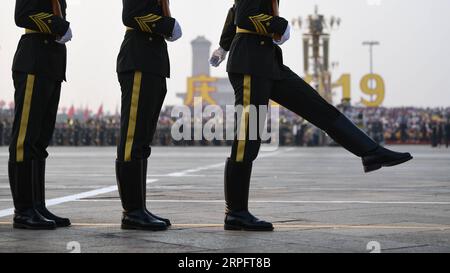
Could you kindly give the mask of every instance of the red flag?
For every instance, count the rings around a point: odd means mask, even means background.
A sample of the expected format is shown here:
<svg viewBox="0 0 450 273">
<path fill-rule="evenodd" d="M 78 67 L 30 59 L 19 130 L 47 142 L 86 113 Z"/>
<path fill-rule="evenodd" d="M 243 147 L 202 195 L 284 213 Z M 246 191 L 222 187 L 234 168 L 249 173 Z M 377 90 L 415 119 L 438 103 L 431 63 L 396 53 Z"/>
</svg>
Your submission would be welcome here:
<svg viewBox="0 0 450 273">
<path fill-rule="evenodd" d="M 99 118 L 103 116 L 103 104 L 101 105 L 100 106 L 97 112 L 96 117 Z"/>
<path fill-rule="evenodd" d="M 67 114 L 69 119 L 72 119 L 75 113 L 75 109 L 73 105 L 69 108 L 68 114 Z"/>
</svg>

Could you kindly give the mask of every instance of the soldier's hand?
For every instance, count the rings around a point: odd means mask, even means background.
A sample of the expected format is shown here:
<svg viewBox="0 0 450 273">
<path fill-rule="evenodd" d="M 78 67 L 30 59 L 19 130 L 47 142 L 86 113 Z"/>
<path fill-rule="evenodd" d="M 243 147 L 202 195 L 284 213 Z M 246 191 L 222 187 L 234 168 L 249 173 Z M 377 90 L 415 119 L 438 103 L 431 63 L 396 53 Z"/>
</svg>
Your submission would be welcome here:
<svg viewBox="0 0 450 273">
<path fill-rule="evenodd" d="M 61 38 L 56 40 L 57 43 L 64 44 L 68 42 L 72 39 L 73 35 L 72 34 L 71 28 L 69 27 L 65 34 Z"/>
<path fill-rule="evenodd" d="M 167 37 L 166 40 L 172 42 L 173 42 L 181 38 L 182 36 L 182 31 L 181 27 L 178 22 L 179 21 L 175 21 L 173 32 L 171 37 Z"/>
<path fill-rule="evenodd" d="M 290 25 L 288 24 L 286 29 L 283 35 L 279 41 L 275 40 L 273 40 L 275 44 L 280 45 L 284 44 L 284 43 L 290 39 L 290 35 L 291 29 Z"/>
<path fill-rule="evenodd" d="M 210 59 L 210 63 L 213 67 L 217 67 L 225 60 L 227 55 L 227 51 L 226 51 L 221 47 L 218 48 L 218 49 L 214 51 Z"/>
</svg>

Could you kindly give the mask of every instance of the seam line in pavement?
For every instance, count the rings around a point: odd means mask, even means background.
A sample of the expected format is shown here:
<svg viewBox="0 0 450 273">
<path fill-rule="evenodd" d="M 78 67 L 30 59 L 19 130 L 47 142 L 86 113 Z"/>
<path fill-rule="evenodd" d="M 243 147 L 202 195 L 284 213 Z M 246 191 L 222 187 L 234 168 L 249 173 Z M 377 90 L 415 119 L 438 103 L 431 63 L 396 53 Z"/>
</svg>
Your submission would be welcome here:
<svg viewBox="0 0 450 273">
<path fill-rule="evenodd" d="M 450 230 L 450 225 L 435 226 L 393 225 L 369 225 L 347 224 L 274 224 L 274 228 L 297 229 L 386 229 L 419 230 L 439 230 L 443 231 Z M 173 224 L 171 228 L 222 228 L 224 224 L 210 223 L 198 223 L 194 224 Z M 73 223 L 71 227 L 120 227 L 120 223 Z M 11 222 L 0 222 L 0 226 L 11 225 Z"/>
</svg>

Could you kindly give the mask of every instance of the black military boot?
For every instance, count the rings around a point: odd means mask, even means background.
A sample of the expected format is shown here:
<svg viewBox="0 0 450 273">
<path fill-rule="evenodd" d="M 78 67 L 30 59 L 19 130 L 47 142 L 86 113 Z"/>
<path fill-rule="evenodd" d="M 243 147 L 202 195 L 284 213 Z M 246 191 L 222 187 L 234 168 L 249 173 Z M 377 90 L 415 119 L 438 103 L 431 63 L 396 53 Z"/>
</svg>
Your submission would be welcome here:
<svg viewBox="0 0 450 273">
<path fill-rule="evenodd" d="M 171 223 L 169 219 L 163 218 L 156 215 L 152 213 L 146 208 L 146 212 L 156 219 L 162 221 L 166 223 L 167 227 L 170 227 L 171 225 Z M 143 174 L 145 181 L 147 177 L 147 171 L 148 161 L 146 160 L 144 160 Z M 143 183 L 144 189 L 143 187 L 144 196 L 146 196 L 146 183 Z"/>
<path fill-rule="evenodd" d="M 137 161 L 121 162 L 116 160 L 116 177 L 123 208 L 122 229 L 133 229 L 158 231 L 167 229 L 166 223 L 157 219 L 148 213 L 146 207 L 146 197 L 143 189 L 146 187 L 146 177 L 143 176 L 144 160 L 135 160 Z"/>
<path fill-rule="evenodd" d="M 378 146 L 375 150 L 368 153 L 362 157 L 363 166 L 366 173 L 380 169 L 382 167 L 388 167 L 398 165 L 408 161 L 413 158 L 410 153 L 401 153 L 392 151 L 380 146 Z"/>
<path fill-rule="evenodd" d="M 412 159 L 411 153 L 400 153 L 389 150 L 380 146 L 361 130 L 344 115 L 341 115 L 326 131 L 330 137 L 331 137 L 346 149 L 357 156 L 361 157 L 365 173 L 380 169 L 382 167 L 394 166 L 403 163 Z"/>
<path fill-rule="evenodd" d="M 57 227 L 67 227 L 71 225 L 70 219 L 66 218 L 62 218 L 55 215 L 48 210 L 46 206 L 45 199 L 45 160 L 32 160 L 32 176 L 34 196 L 35 207 L 38 212 L 44 217 L 55 222 Z"/>
<path fill-rule="evenodd" d="M 225 185 L 225 190 L 226 212 L 224 229 L 229 230 L 265 231 L 271 231 L 274 229 L 272 224 L 268 222 L 260 220 L 251 214 L 248 210 L 248 203 L 250 182 L 252 167 L 252 163 L 239 162 L 235 162 L 230 159 L 227 159 L 225 170 L 225 177 L 224 181 Z"/>
<path fill-rule="evenodd" d="M 14 228 L 29 229 L 56 229 L 56 224 L 53 220 L 49 220 L 44 217 L 35 209 L 33 199 L 32 169 L 32 161 L 16 162 L 10 162 L 8 164 L 8 169 L 9 179 L 15 210 L 13 225 Z"/>
</svg>

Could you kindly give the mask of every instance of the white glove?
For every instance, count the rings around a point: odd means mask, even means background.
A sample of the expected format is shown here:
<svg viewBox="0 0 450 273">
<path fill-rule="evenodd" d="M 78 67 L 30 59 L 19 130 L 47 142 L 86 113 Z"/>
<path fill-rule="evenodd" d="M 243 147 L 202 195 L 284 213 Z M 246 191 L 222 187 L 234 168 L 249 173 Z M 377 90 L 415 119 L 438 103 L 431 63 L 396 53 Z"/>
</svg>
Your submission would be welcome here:
<svg viewBox="0 0 450 273">
<path fill-rule="evenodd" d="M 71 41 L 72 37 L 73 37 L 72 32 L 70 27 L 69 27 L 65 34 L 60 39 L 56 40 L 57 43 L 64 44 L 70 41 Z"/>
<path fill-rule="evenodd" d="M 181 27 L 177 21 L 175 20 L 174 28 L 171 37 L 167 37 L 166 40 L 172 42 L 173 42 L 181 38 L 182 36 L 182 31 Z"/>
<path fill-rule="evenodd" d="M 281 36 L 281 40 L 279 41 L 274 40 L 274 43 L 278 45 L 282 45 L 283 44 L 290 39 L 290 35 L 291 29 L 290 25 L 288 24 L 286 29 L 282 37 Z"/>
<path fill-rule="evenodd" d="M 228 52 L 226 51 L 221 47 L 218 48 L 218 49 L 214 51 L 210 59 L 210 64 L 214 67 L 218 67 L 226 58 Z"/>
</svg>

